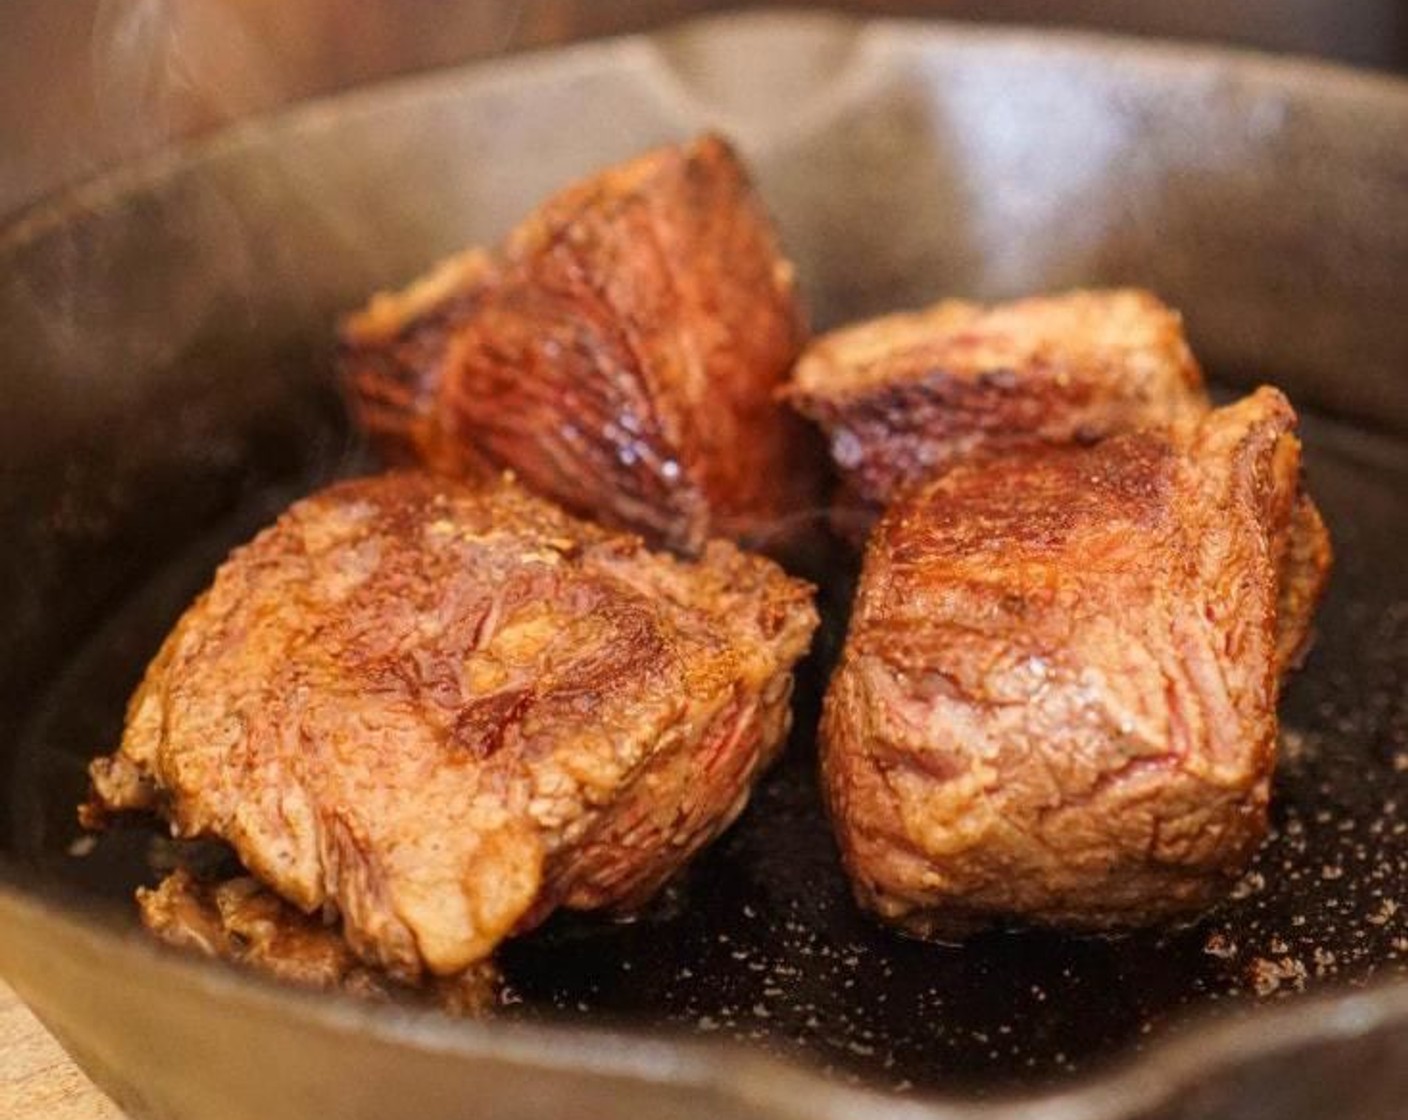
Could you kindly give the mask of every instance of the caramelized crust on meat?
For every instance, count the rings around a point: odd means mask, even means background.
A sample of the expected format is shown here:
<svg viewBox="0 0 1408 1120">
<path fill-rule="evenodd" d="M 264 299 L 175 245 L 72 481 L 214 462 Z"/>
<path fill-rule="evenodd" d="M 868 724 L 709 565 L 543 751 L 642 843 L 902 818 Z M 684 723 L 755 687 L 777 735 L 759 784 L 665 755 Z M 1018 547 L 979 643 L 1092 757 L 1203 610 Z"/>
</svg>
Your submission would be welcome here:
<svg viewBox="0 0 1408 1120">
<path fill-rule="evenodd" d="M 1187 420 L 1207 409 L 1201 374 L 1185 340 L 1179 316 L 1146 291 L 1076 291 L 988 307 L 948 300 L 921 312 L 894 314 L 832 332 L 813 341 L 799 362 L 785 394 L 794 406 L 822 427 L 843 480 L 848 536 L 861 537 L 876 513 L 905 486 L 933 476 L 967 458 L 1037 443 L 1093 442 L 1112 433 Z"/>
<path fill-rule="evenodd" d="M 1279 391 L 1265 389 L 1176 431 L 1146 430 L 1110 438 L 1095 447 L 1034 447 L 954 470 L 901 496 L 882 519 L 869 544 L 846 648 L 826 699 L 822 730 L 824 785 L 848 870 L 862 905 L 920 935 L 959 936 L 987 923 L 1011 921 L 1095 929 L 1139 925 L 1200 909 L 1223 893 L 1262 839 L 1276 745 L 1279 675 L 1304 642 L 1329 565 L 1328 538 L 1312 504 L 1300 494 L 1295 415 Z"/>
<path fill-rule="evenodd" d="M 141 918 L 146 928 L 165 943 L 233 963 L 303 987 L 342 991 L 368 999 L 387 999 L 406 988 L 385 974 L 366 967 L 352 952 L 335 923 L 324 922 L 320 916 L 304 914 L 248 876 L 206 883 L 183 869 L 172 873 L 153 889 L 138 889 L 137 896 Z M 499 976 L 493 965 L 486 960 L 453 977 L 434 980 L 427 994 L 438 1007 L 452 1014 L 467 1016 L 487 1015 L 496 1006 Z"/>
<path fill-rule="evenodd" d="M 788 726 L 791 671 L 816 626 L 811 587 L 724 542 L 710 542 L 696 564 L 649 552 L 635 539 L 583 523 L 505 480 L 479 488 L 416 473 L 343 482 L 302 501 L 227 561 L 168 638 L 132 700 L 120 750 L 93 763 L 90 823 L 113 810 L 157 809 L 180 837 L 215 836 L 228 842 L 251 873 L 306 914 L 330 907 L 358 959 L 406 982 L 458 973 L 557 907 L 636 907 L 742 809 L 754 778 L 781 746 Z"/>
<path fill-rule="evenodd" d="M 651 542 L 695 554 L 710 536 L 749 538 L 772 535 L 788 516 L 815 508 L 823 467 L 807 427 L 774 398 L 807 335 L 789 264 L 781 257 L 771 224 L 739 161 L 724 140 L 708 135 L 688 145 L 660 149 L 568 188 L 537 209 L 493 254 L 472 251 L 452 259 L 405 293 L 380 296 L 343 326 L 340 365 L 360 420 L 388 456 L 454 476 L 484 478 L 512 468 L 530 489 L 588 517 L 641 533 Z"/>
<path fill-rule="evenodd" d="M 1291 512 L 1289 530 L 1282 540 L 1282 551 L 1279 564 L 1281 576 L 1277 618 L 1278 658 L 1283 672 L 1298 668 L 1312 641 L 1314 615 L 1326 588 L 1333 561 L 1333 553 L 1329 532 L 1318 509 L 1308 493 L 1300 491 Z"/>
</svg>

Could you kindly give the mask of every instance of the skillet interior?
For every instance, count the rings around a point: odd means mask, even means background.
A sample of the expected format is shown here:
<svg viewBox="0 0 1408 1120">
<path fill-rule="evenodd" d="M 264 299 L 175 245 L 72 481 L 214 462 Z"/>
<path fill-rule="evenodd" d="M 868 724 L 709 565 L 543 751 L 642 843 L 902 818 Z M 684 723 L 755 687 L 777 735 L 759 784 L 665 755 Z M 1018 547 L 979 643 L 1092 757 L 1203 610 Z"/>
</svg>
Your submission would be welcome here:
<svg viewBox="0 0 1408 1120">
<path fill-rule="evenodd" d="M 365 462 L 326 378 L 331 318 L 376 286 L 410 277 L 441 252 L 493 236 L 545 192 L 572 175 L 710 122 L 740 138 L 807 282 L 819 325 L 955 291 L 991 297 L 1074 283 L 1147 283 L 1188 313 L 1196 348 L 1228 384 L 1272 378 L 1306 408 L 1310 480 L 1335 533 L 1341 558 L 1315 654 L 1284 700 L 1287 740 L 1272 838 L 1240 898 L 1192 930 L 1111 941 L 997 935 L 961 951 L 914 945 L 873 928 L 850 908 L 811 786 L 814 696 L 842 625 L 837 609 L 804 697 L 792 750 L 741 823 L 654 912 L 628 928 L 563 919 L 507 952 L 516 1016 L 734 1037 L 824 1066 L 867 1086 L 972 1093 L 1051 1087 L 1158 1039 L 1181 1013 L 1239 1017 L 1306 989 L 1392 991 L 1408 964 L 1403 898 L 1408 865 L 1408 579 L 1397 543 L 1408 537 L 1408 333 L 1397 295 L 1408 280 L 1408 94 L 1397 84 L 1286 64 L 1067 39 L 809 19 L 710 22 L 656 39 L 624 40 L 343 97 L 236 133 L 29 215 L 1 244 L 0 314 L 14 404 L 3 415 L 6 630 L 2 650 L 5 867 L 96 901 L 108 927 L 130 926 L 129 889 L 150 871 L 154 832 L 127 830 L 78 860 L 67 854 L 83 761 L 114 742 L 124 700 L 163 632 L 227 550 L 299 493 Z"/>
</svg>

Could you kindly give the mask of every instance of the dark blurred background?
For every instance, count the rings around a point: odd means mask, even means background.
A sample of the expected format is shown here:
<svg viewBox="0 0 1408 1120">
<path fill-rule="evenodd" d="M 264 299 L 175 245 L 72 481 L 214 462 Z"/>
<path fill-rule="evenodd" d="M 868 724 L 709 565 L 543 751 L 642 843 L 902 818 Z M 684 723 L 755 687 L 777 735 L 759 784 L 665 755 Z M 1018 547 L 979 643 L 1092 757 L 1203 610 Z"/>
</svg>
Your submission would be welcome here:
<svg viewBox="0 0 1408 1120">
<path fill-rule="evenodd" d="M 133 155 L 287 101 L 404 73 L 576 39 L 645 29 L 706 12 L 770 7 L 827 8 L 879 15 L 912 15 L 1115 31 L 1316 56 L 1408 74 L 1408 4 L 1401 0 L 856 0 L 836 3 L 775 5 L 714 0 L 35 0 L 5 0 L 0 6 L 0 215 Z"/>
</svg>

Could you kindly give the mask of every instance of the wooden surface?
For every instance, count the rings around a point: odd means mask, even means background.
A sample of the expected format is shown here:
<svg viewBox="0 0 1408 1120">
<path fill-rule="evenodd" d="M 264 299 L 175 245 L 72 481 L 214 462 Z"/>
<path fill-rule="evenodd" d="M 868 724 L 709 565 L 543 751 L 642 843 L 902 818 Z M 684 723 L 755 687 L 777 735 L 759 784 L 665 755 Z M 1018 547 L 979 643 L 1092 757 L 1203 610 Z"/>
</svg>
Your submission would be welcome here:
<svg viewBox="0 0 1408 1120">
<path fill-rule="evenodd" d="M 123 1120 L 122 1114 L 83 1074 L 7 985 L 0 981 L 0 1116 L 6 1120 Z"/>
</svg>

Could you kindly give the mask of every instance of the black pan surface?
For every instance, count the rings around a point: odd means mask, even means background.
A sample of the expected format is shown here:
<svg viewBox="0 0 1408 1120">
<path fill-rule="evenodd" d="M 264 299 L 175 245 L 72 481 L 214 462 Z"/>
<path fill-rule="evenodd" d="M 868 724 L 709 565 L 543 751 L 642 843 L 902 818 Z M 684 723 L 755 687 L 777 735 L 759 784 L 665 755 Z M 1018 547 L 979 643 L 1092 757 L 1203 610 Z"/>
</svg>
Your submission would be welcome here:
<svg viewBox="0 0 1408 1120">
<path fill-rule="evenodd" d="M 1267 1008 L 1304 999 L 1330 1037 L 1371 1030 L 1364 1004 L 1334 1000 L 1361 989 L 1386 1014 L 1408 971 L 1408 345 L 1400 298 L 1408 277 L 1408 89 L 1308 67 L 1083 40 L 784 18 L 707 24 L 656 39 L 626 40 L 356 95 L 251 127 L 33 214 L 0 240 L 0 331 L 11 395 L 0 415 L 0 575 L 7 613 L 0 635 L 0 880 L 84 912 L 114 952 L 136 934 L 131 891 L 178 861 L 211 859 L 137 821 L 93 841 L 73 823 L 88 760 L 116 744 L 126 700 L 159 641 L 227 552 L 311 488 L 374 466 L 349 426 L 327 376 L 334 316 L 463 244 L 490 239 L 566 178 L 707 124 L 733 131 L 754 163 L 822 326 L 951 293 L 996 297 L 1081 283 L 1146 283 L 1186 311 L 1195 346 L 1230 394 L 1262 379 L 1284 385 L 1304 414 L 1309 482 L 1333 532 L 1338 560 L 1313 653 L 1286 689 L 1272 835 L 1231 899 L 1195 925 L 1113 939 L 992 933 L 958 948 L 917 943 L 874 925 L 852 906 L 815 790 L 813 737 L 820 694 L 842 636 L 851 573 L 841 550 L 817 555 L 826 623 L 800 683 L 793 741 L 736 826 L 633 924 L 564 916 L 504 949 L 504 1021 L 567 1027 L 579 1065 L 542 1058 L 567 1087 L 601 1081 L 614 1034 L 737 1044 L 738 1093 L 762 1100 L 743 1054 L 788 1057 L 870 1090 L 955 1100 L 1063 1090 L 1116 1065 L 1176 1082 L 1163 1040 L 1217 1019 L 1273 1023 Z M 416 1084 L 438 1091 L 457 1051 L 504 1073 L 503 1085 L 426 1115 L 500 1115 L 536 1115 L 492 1034 L 437 1032 L 389 1043 L 404 1011 L 389 1009 L 348 1028 L 369 1047 L 364 1070 L 320 1068 L 317 1101 L 342 1103 L 352 1084 L 392 1084 L 410 1051 L 432 1062 Z M 55 977 L 92 975 L 94 960 L 4 957 L 32 926 L 0 933 L 0 958 L 103 1083 L 134 1095 L 134 1051 Z M 244 1102 L 302 1072 L 269 1068 L 267 1087 L 215 1063 L 188 1076 L 239 1087 L 216 1096 L 221 1116 L 274 1115 Z M 177 987 L 152 1005 L 152 1033 L 211 1011 Z M 687 1083 L 690 1049 L 657 1053 L 647 1081 Z M 738 76 L 738 60 L 778 59 L 772 99 Z M 289 998 L 267 1021 L 313 1029 L 312 1003 Z M 195 1115 L 172 1104 L 192 1081 L 154 1091 L 154 1115 Z M 1126 1115 L 1089 1097 L 1050 1116 Z"/>
</svg>

